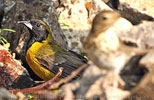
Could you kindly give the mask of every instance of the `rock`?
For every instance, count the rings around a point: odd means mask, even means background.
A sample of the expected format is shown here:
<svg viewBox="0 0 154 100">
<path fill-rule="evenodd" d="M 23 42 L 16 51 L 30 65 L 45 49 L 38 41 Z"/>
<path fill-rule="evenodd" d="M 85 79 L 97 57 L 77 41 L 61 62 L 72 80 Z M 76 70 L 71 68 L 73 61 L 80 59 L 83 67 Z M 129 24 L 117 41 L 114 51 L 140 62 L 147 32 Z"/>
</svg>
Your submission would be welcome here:
<svg viewBox="0 0 154 100">
<path fill-rule="evenodd" d="M 35 0 L 31 1 L 21 0 L 6 0 L 6 5 L 8 5 L 7 9 L 5 11 L 5 15 L 3 19 L 2 27 L 12 29 L 17 31 L 15 33 L 9 32 L 2 32 L 2 35 L 7 39 L 10 44 L 11 42 L 11 47 L 9 47 L 13 50 L 18 46 L 16 45 L 20 45 L 20 48 L 19 46 L 17 51 L 24 50 L 25 50 L 26 45 L 22 45 L 24 44 L 26 44 L 22 42 L 21 45 L 20 42 L 19 41 L 21 34 L 27 34 L 24 36 L 28 37 L 24 39 L 30 38 L 29 37 L 29 35 L 26 35 L 29 33 L 27 29 L 23 27 L 24 26 L 17 23 L 19 21 L 34 19 L 38 19 L 43 20 L 48 23 L 51 28 L 52 32 L 53 32 L 53 36 L 56 41 L 58 44 L 63 46 L 66 48 L 67 48 L 66 41 L 63 41 L 66 39 L 64 39 L 65 37 L 60 29 L 59 24 L 57 20 L 57 17 L 56 12 L 54 6 L 54 4 L 52 0 L 46 1 L 41 1 Z M 26 42 L 26 40 L 22 40 L 24 41 Z"/>
<path fill-rule="evenodd" d="M 121 70 L 120 75 L 123 80 L 125 83 L 124 89 L 126 90 L 130 90 L 137 86 L 138 84 L 142 79 L 145 74 L 148 73 L 148 69 L 140 65 L 139 63 L 142 58 L 143 57 L 138 55 L 133 57 L 132 57 L 127 63 L 123 69 Z"/>
<path fill-rule="evenodd" d="M 120 2 L 120 5 L 118 9 L 120 12 L 120 13 L 122 16 L 123 17 L 130 21 L 132 24 L 136 25 L 140 23 L 143 23 L 141 22 L 145 20 L 149 21 L 153 21 L 154 20 L 153 17 L 150 16 L 146 14 L 142 13 L 139 11 L 135 9 L 126 3 Z"/>
<path fill-rule="evenodd" d="M 0 3 L 0 9 L 4 9 L 5 4 L 5 0 L 1 0 Z"/>
<path fill-rule="evenodd" d="M 1 29 L 1 24 L 4 14 L 4 12 L 5 0 L 1 0 L 0 3 L 0 27 Z"/>
<path fill-rule="evenodd" d="M 89 31 L 90 24 L 88 24 L 88 12 L 85 6 L 85 1 L 83 1 L 77 0 L 71 3 L 71 0 L 62 0 L 61 5 L 64 5 L 64 11 L 60 13 L 59 18 L 59 22 L 61 26 L 62 30 L 65 35 L 68 42 L 68 47 L 72 49 L 71 50 L 78 52 L 80 52 L 81 45 L 80 38 L 87 34 Z M 75 42 L 79 42 L 76 44 L 78 44 L 74 49 L 72 44 Z"/>
<path fill-rule="evenodd" d="M 14 96 L 13 95 L 8 92 L 10 91 L 8 91 L 4 88 L 0 88 L 0 100 L 16 100 Z"/>
<path fill-rule="evenodd" d="M 147 49 L 152 48 L 154 47 L 153 41 L 154 43 L 154 22 L 146 22 L 148 23 L 144 23 L 134 26 L 128 30 L 129 29 L 124 30 L 120 32 L 117 32 L 118 35 L 121 40 L 127 43 L 129 43 L 135 45 L 140 48 L 149 48 Z"/>
<path fill-rule="evenodd" d="M 34 82 L 33 81 L 30 77 L 27 71 L 21 64 L 22 63 L 13 58 L 10 52 L 8 52 L 8 49 L 0 45 L 0 87 L 4 87 L 8 89 L 19 88 L 31 87 L 32 86 Z"/>
<path fill-rule="evenodd" d="M 131 94 L 127 97 L 123 100 L 153 100 L 153 96 L 154 84 L 154 79 L 153 81 L 154 77 L 154 73 L 153 75 L 154 71 L 153 69 L 151 72 L 147 73 L 144 77 L 140 82 L 137 87 L 133 89 Z"/>
<path fill-rule="evenodd" d="M 149 1 L 143 0 L 136 0 L 138 1 L 134 0 L 120 0 L 120 3 L 125 3 L 129 4 L 130 7 L 137 10 L 143 14 L 146 14 L 150 16 L 154 17 L 154 11 L 153 13 L 154 9 L 153 7 L 154 1 L 152 0 L 147 0 Z"/>
<path fill-rule="evenodd" d="M 143 57 L 140 61 L 140 65 L 141 65 L 147 68 L 150 72 L 154 70 L 154 61 L 153 63 L 154 55 L 154 51 L 153 50 L 151 51 Z"/>
</svg>

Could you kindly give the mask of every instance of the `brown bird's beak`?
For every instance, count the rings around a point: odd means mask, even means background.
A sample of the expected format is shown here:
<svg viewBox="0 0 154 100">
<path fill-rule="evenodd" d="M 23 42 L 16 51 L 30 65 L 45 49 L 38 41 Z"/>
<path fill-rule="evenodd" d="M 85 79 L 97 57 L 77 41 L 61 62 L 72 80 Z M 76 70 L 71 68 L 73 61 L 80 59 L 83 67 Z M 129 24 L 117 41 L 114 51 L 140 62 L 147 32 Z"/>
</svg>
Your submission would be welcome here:
<svg viewBox="0 0 154 100">
<path fill-rule="evenodd" d="M 27 27 L 32 30 L 33 26 L 31 25 L 30 21 L 18 21 L 19 24 L 23 24 Z"/>
</svg>

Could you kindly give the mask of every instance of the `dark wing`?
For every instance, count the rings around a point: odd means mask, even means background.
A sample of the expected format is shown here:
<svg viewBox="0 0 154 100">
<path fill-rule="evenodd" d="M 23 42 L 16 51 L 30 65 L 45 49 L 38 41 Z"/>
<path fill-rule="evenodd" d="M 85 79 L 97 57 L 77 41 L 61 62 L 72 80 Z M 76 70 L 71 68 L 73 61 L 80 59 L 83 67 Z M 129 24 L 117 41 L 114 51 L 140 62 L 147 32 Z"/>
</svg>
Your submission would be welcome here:
<svg viewBox="0 0 154 100">
<path fill-rule="evenodd" d="M 82 56 L 72 51 L 58 51 L 56 54 L 48 56 L 43 56 L 41 59 L 37 58 L 41 65 L 42 65 L 50 70 L 52 71 L 50 72 L 57 73 L 59 67 L 63 67 L 64 69 L 62 75 L 62 77 L 65 77 L 71 74 L 72 72 L 73 71 L 77 69 L 79 67 L 87 62 L 87 59 L 86 59 Z M 77 77 L 81 76 L 79 75 L 75 76 Z"/>
</svg>

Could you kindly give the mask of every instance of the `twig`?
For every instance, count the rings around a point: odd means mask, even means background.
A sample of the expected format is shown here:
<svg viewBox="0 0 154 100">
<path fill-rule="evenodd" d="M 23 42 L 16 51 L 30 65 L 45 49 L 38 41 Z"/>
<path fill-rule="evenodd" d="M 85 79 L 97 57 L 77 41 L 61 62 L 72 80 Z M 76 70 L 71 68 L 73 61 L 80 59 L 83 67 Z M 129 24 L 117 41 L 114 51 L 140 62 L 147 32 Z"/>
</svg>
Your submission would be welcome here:
<svg viewBox="0 0 154 100">
<path fill-rule="evenodd" d="M 67 77 L 62 79 L 58 82 L 55 83 L 51 85 L 49 89 L 54 90 L 52 89 L 56 89 L 61 85 L 70 81 L 71 80 L 79 73 L 88 66 L 88 62 L 87 64 L 85 64 L 81 66 L 76 70 L 71 73 L 72 74 Z"/>
<path fill-rule="evenodd" d="M 64 94 L 65 92 L 64 99 L 62 100 L 75 100 L 75 97 L 73 93 L 70 85 L 68 83 L 65 87 Z"/>
<path fill-rule="evenodd" d="M 33 93 L 39 90 L 44 89 L 50 86 L 51 85 L 61 76 L 63 69 L 61 66 L 58 70 L 58 73 L 51 79 L 44 83 L 37 86 L 31 88 L 21 89 L 10 90 L 10 91 L 12 94 L 16 94 L 17 92 L 28 93 Z"/>
</svg>

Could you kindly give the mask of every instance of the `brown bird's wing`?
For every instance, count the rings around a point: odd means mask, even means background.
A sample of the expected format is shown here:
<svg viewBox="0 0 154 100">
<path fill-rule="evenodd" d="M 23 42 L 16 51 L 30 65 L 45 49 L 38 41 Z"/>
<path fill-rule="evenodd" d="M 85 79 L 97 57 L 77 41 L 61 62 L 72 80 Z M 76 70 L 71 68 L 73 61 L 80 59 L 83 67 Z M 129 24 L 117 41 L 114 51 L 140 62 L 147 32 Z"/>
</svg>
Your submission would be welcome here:
<svg viewBox="0 0 154 100">
<path fill-rule="evenodd" d="M 87 59 L 86 59 L 80 55 L 75 53 L 76 52 L 68 51 L 57 51 L 54 55 L 44 56 L 40 57 L 42 58 L 37 58 L 41 65 L 45 67 L 50 70 L 52 71 L 50 72 L 57 73 L 59 67 L 63 67 L 64 69 L 62 75 L 62 77 L 65 77 L 71 74 L 71 72 L 75 70 L 79 67 L 87 62 Z M 76 76 L 78 77 L 81 75 Z"/>
<path fill-rule="evenodd" d="M 135 47 L 129 46 L 128 46 L 124 44 L 120 41 L 121 43 L 120 47 L 121 46 L 119 49 L 120 50 L 128 54 L 128 55 L 132 54 L 132 56 L 139 55 L 144 55 L 150 51 L 151 50 L 153 49 L 143 49 Z"/>
</svg>

